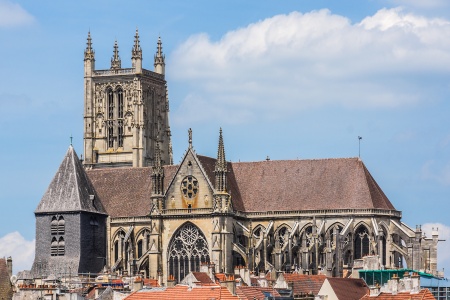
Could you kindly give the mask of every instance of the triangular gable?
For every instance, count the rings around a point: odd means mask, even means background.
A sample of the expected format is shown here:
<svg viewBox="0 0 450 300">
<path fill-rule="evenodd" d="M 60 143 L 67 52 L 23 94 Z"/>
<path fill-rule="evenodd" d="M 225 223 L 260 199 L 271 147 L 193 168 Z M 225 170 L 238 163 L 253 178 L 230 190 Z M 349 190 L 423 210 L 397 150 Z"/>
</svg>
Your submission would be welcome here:
<svg viewBox="0 0 450 300">
<path fill-rule="evenodd" d="M 106 212 L 95 191 L 95 190 L 86 173 L 81 162 L 72 146 L 70 146 L 59 168 L 35 211 L 36 214 L 41 213 L 74 212 L 88 212 L 102 214 L 106 214 Z"/>
<path fill-rule="evenodd" d="M 214 186 L 211 182 L 207 173 L 203 167 L 202 164 L 198 158 L 197 154 L 195 152 L 192 147 L 189 147 L 186 152 L 174 175 L 169 183 L 165 192 L 166 194 L 166 201 L 168 202 L 166 207 L 170 209 L 171 207 L 170 203 L 168 203 L 172 200 L 167 197 L 169 191 L 179 188 L 174 186 L 178 179 L 179 179 L 177 175 L 182 173 L 182 168 L 185 168 L 187 165 L 188 158 L 191 157 L 193 158 L 193 164 L 192 168 L 198 167 L 199 170 L 209 189 L 214 194 Z M 212 202 L 212 199 L 208 200 Z"/>
</svg>

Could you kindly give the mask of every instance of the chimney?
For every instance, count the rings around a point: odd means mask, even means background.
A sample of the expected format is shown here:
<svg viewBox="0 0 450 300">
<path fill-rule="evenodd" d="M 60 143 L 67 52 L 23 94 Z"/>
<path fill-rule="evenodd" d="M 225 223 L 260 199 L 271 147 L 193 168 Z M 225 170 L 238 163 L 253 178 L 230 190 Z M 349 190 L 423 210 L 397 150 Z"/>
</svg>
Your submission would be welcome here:
<svg viewBox="0 0 450 300">
<path fill-rule="evenodd" d="M 7 266 L 9 277 L 11 277 L 13 273 L 12 264 L 12 258 L 11 256 L 7 258 Z"/>
<path fill-rule="evenodd" d="M 175 285 L 175 279 L 173 275 L 169 275 L 168 279 L 167 280 L 167 287 L 174 287 Z"/>
<path fill-rule="evenodd" d="M 236 295 L 236 288 L 235 279 L 234 275 L 225 275 L 225 280 L 220 282 L 220 285 L 227 288 L 229 290 L 232 295 Z"/>
<path fill-rule="evenodd" d="M 140 277 L 136 277 L 134 280 L 133 285 L 133 291 L 138 291 L 142 289 L 143 287 L 143 281 Z"/>
<path fill-rule="evenodd" d="M 370 296 L 372 297 L 377 296 L 380 294 L 380 288 L 377 284 L 376 286 L 370 286 L 369 288 L 370 292 Z"/>
<path fill-rule="evenodd" d="M 393 275 L 391 279 L 390 281 L 389 279 L 391 286 L 391 293 L 394 295 L 396 295 L 398 291 L 399 278 L 397 274 L 393 274 Z"/>
<path fill-rule="evenodd" d="M 215 281 L 215 264 L 214 262 L 210 262 L 208 266 L 208 274 L 210 278 L 214 283 Z"/>
<path fill-rule="evenodd" d="M 412 283 L 412 290 L 415 292 L 419 292 L 420 290 L 420 277 L 418 273 L 416 272 L 415 272 L 411 275 Z"/>
</svg>

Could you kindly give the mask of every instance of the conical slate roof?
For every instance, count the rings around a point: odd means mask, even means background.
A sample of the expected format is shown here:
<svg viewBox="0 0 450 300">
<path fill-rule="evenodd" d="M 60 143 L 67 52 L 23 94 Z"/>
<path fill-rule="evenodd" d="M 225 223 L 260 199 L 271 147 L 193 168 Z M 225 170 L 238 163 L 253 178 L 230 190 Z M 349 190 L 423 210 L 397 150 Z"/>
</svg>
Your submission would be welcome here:
<svg viewBox="0 0 450 300">
<path fill-rule="evenodd" d="M 93 186 L 86 174 L 81 162 L 72 146 L 70 146 L 58 170 L 34 213 L 84 212 L 88 212 L 106 214 L 105 210 L 97 195 Z"/>
</svg>

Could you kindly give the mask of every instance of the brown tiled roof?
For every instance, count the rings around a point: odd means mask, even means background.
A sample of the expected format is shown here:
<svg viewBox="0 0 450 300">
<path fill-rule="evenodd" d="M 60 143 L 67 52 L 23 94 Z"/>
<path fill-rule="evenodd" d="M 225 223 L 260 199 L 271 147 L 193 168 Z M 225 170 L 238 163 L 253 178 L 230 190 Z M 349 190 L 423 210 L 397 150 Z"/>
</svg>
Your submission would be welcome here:
<svg viewBox="0 0 450 300">
<path fill-rule="evenodd" d="M 368 300 L 372 299 L 383 300 L 434 300 L 436 299 L 428 289 L 423 289 L 416 293 L 404 292 L 400 292 L 394 295 L 395 294 L 387 293 L 381 293 L 377 296 L 374 296 L 366 295 L 360 299 L 363 300 Z"/>
<path fill-rule="evenodd" d="M 343 278 L 331 277 L 327 279 L 336 295 L 339 300 L 358 300 L 360 299 L 369 293 L 369 289 L 363 279 L 347 278 Z"/>
<path fill-rule="evenodd" d="M 299 160 L 272 161 L 233 163 L 232 167 L 244 208 L 246 212 L 255 211 L 304 210 L 331 209 L 369 209 L 373 208 L 390 210 L 395 209 L 376 183 L 360 159 L 356 158 Z"/>
<path fill-rule="evenodd" d="M 203 284 L 207 284 L 214 283 L 211 279 L 207 273 L 203 272 L 192 272 L 192 273 L 199 283 Z"/>
<path fill-rule="evenodd" d="M 240 299 L 236 296 L 233 296 L 228 290 L 227 288 L 216 285 L 214 286 L 199 286 L 190 288 L 184 285 L 176 285 L 178 286 L 165 288 L 166 289 L 143 290 L 133 293 L 129 296 L 124 299 L 129 300 L 147 300 L 175 299 L 209 300 L 211 299 L 236 300 Z"/>
<path fill-rule="evenodd" d="M 151 167 L 135 168 L 128 167 L 124 168 L 116 168 L 94 169 L 86 171 L 96 190 L 107 212 L 111 217 L 130 216 L 141 216 L 148 215 L 150 211 L 151 205 L 150 199 L 152 182 L 151 177 L 152 171 Z M 165 174 L 164 187 L 166 189 L 176 170 L 177 166 L 165 166 L 164 169 Z"/>
<path fill-rule="evenodd" d="M 280 297 L 280 295 L 276 290 L 272 288 L 268 288 L 251 286 L 239 286 L 241 287 L 236 287 L 236 295 L 240 298 L 238 299 L 258 300 L 262 300 L 267 299 L 264 294 L 263 292 L 267 292 L 271 294 L 274 297 Z"/>
<path fill-rule="evenodd" d="M 10 277 L 7 266 L 7 260 L 3 258 L 0 258 L 0 299 L 12 299 L 13 293 L 12 286 L 10 281 Z"/>
<path fill-rule="evenodd" d="M 304 294 L 308 294 L 312 293 L 313 295 L 317 295 L 323 283 L 327 277 L 324 275 L 307 275 L 291 273 L 283 273 L 286 282 L 291 283 L 293 287 L 294 295 Z"/>
<path fill-rule="evenodd" d="M 361 160 L 357 158 L 342 158 L 338 159 L 293 160 L 228 163 L 228 173 L 227 177 L 228 191 L 232 197 L 233 208 L 238 211 L 255 212 L 273 211 L 349 209 L 377 209 L 396 210 L 373 178 Z M 93 184 L 108 214 L 113 217 L 126 216 L 140 216 L 147 215 L 150 210 L 151 178 L 151 167 L 142 168 L 125 168 L 95 169 L 87 171 L 88 176 Z M 198 155 L 199 160 L 210 182 L 214 184 L 214 173 L 215 159 Z M 173 165 L 164 167 L 165 174 L 164 189 L 171 182 L 179 166 Z"/>
</svg>

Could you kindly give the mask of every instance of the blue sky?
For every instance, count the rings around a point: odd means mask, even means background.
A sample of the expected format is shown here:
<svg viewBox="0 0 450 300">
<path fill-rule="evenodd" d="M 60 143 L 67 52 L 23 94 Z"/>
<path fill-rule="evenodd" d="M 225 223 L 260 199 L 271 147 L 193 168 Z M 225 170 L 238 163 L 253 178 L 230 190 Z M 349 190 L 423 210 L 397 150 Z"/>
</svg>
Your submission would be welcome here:
<svg viewBox="0 0 450 300">
<path fill-rule="evenodd" d="M 358 156 L 358 136 L 362 136 L 361 157 L 372 174 L 397 209 L 403 211 L 403 221 L 412 226 L 423 224 L 424 228 L 438 227 L 442 238 L 450 239 L 450 131 L 448 118 L 450 111 L 450 5 L 447 0 L 260 1 L 128 1 L 125 6 L 122 1 L 24 1 L 0 0 L 0 129 L 0 171 L 2 213 L 0 220 L 0 256 L 13 256 L 15 272 L 30 267 L 33 256 L 35 229 L 33 212 L 57 169 L 73 136 L 73 144 L 78 154 L 82 154 L 83 55 L 88 30 L 92 34 L 97 69 L 109 69 L 114 42 L 117 38 L 123 67 L 131 67 L 131 50 L 135 29 L 139 28 L 145 68 L 152 69 L 157 37 L 161 36 L 166 57 L 166 77 L 168 81 L 175 164 L 179 162 L 187 144 L 187 130 L 192 126 L 194 147 L 198 153 L 215 157 L 219 128 L 223 127 L 227 159 L 233 161 L 258 161 L 266 158 L 277 159 L 352 157 Z M 450 268 L 450 246 L 441 242 L 439 267 Z"/>
</svg>

